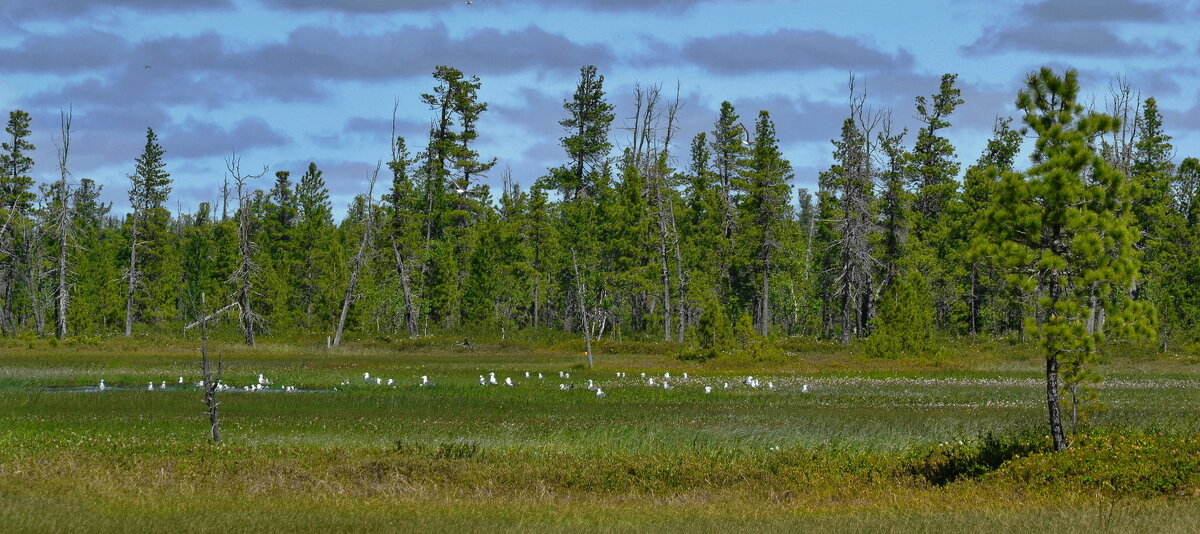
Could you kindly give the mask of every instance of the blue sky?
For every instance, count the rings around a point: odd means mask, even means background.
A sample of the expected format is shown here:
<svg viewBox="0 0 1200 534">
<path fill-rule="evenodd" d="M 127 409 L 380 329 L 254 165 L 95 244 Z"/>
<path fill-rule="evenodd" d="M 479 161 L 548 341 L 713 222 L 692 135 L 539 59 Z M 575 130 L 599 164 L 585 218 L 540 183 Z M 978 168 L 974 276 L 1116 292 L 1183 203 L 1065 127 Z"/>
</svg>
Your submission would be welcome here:
<svg viewBox="0 0 1200 534">
<path fill-rule="evenodd" d="M 955 114 L 948 132 L 964 162 L 975 161 L 996 116 L 1014 115 L 1012 103 L 1026 73 L 1042 65 L 1078 68 L 1085 90 L 1101 109 L 1115 76 L 1123 76 L 1141 95 L 1158 97 L 1180 157 L 1200 154 L 1200 31 L 1200 1 L 1156 2 L 1136 0 L 931 1 L 587 0 L 386 0 L 7 0 L 0 18 L 0 110 L 23 109 L 33 114 L 38 179 L 56 176 L 52 133 L 57 133 L 59 109 L 71 106 L 75 115 L 72 168 L 76 177 L 97 179 L 117 211 L 125 211 L 127 178 L 149 125 L 159 133 L 175 183 L 172 201 L 191 211 L 198 201 L 216 199 L 227 157 L 236 150 L 244 167 L 299 172 L 311 160 L 323 168 L 339 213 L 354 194 L 364 191 L 367 173 L 387 152 L 392 103 L 399 101 L 399 126 L 412 148 L 422 146 L 430 114 L 418 96 L 431 88 L 433 67 L 444 63 L 480 77 L 488 109 L 480 123 L 480 153 L 500 161 L 487 180 L 497 184 L 504 167 L 524 186 L 561 161 L 561 102 L 573 89 L 580 65 L 597 64 L 618 117 L 613 140 L 621 146 L 634 85 L 662 84 L 672 94 L 677 83 L 684 103 L 675 153 L 685 162 L 687 141 L 699 131 L 710 129 L 721 100 L 731 100 L 748 124 L 760 109 L 771 111 L 785 151 L 796 170 L 795 186 L 814 188 L 817 173 L 830 164 L 831 143 L 846 112 L 846 81 L 852 71 L 874 107 L 891 110 L 898 125 L 913 127 L 913 98 L 935 92 L 942 72 L 957 72 L 966 102 Z"/>
</svg>

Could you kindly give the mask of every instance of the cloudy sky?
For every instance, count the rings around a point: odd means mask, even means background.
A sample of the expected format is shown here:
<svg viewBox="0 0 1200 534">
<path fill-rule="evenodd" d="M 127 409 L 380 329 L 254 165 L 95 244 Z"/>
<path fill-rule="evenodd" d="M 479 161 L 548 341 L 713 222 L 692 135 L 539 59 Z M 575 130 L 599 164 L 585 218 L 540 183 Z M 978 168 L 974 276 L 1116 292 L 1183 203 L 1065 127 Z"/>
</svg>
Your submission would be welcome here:
<svg viewBox="0 0 1200 534">
<path fill-rule="evenodd" d="M 671 94 L 678 83 L 682 101 L 679 156 L 694 133 L 710 129 L 721 100 L 731 100 L 749 125 L 758 109 L 770 110 L 800 187 L 814 187 L 817 173 L 830 164 L 831 140 L 846 113 L 846 80 L 852 71 L 874 107 L 892 109 L 897 123 L 912 126 L 913 97 L 935 92 L 942 72 L 958 72 L 965 99 L 949 132 L 963 161 L 974 161 L 997 115 L 1013 115 L 1012 102 L 1025 74 L 1043 64 L 1079 69 L 1085 90 L 1101 105 L 1115 76 L 1125 77 L 1143 96 L 1157 96 L 1181 157 L 1200 154 L 1200 1 L 1085 0 L 781 1 L 759 0 L 471 0 L 231 0 L 5 0 L 0 17 L 0 109 L 26 109 L 33 117 L 38 179 L 55 175 L 53 140 L 60 108 L 74 109 L 73 172 L 100 181 L 117 211 L 125 211 L 127 178 L 149 126 L 159 133 L 175 183 L 173 199 L 186 209 L 216 197 L 227 157 L 236 151 L 245 167 L 300 172 L 309 160 L 323 167 L 339 212 L 353 194 L 363 191 L 368 172 L 387 152 L 392 103 L 399 101 L 400 131 L 421 146 L 431 114 L 418 97 L 432 86 L 431 72 L 442 63 L 482 78 L 481 97 L 490 104 L 480 124 L 480 153 L 500 160 L 489 181 L 497 184 L 505 166 L 525 185 L 562 161 L 559 120 L 582 65 L 598 65 L 619 118 L 614 140 L 620 145 L 634 85 L 662 84 Z"/>
</svg>

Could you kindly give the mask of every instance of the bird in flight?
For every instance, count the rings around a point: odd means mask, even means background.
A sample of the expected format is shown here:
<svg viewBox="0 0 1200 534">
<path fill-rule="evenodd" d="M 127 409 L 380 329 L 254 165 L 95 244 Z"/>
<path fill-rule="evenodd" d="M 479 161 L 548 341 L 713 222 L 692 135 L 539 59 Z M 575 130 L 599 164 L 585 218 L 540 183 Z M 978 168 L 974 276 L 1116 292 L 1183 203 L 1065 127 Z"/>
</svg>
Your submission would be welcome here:
<svg viewBox="0 0 1200 534">
<path fill-rule="evenodd" d="M 145 69 L 149 69 L 152 67 L 149 65 L 145 65 L 144 67 Z"/>
</svg>

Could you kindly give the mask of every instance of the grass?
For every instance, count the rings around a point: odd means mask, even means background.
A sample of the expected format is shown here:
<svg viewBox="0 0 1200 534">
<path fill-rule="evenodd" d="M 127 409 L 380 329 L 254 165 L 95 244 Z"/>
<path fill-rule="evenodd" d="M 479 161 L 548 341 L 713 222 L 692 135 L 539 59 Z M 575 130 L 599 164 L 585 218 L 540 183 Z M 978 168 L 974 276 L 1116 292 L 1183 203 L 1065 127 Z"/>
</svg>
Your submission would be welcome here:
<svg viewBox="0 0 1200 534">
<path fill-rule="evenodd" d="M 1040 362 L 1021 346 L 968 345 L 941 360 L 873 360 L 833 347 L 809 343 L 785 362 L 753 369 L 716 360 L 703 365 L 674 359 L 670 345 L 626 342 L 603 351 L 595 370 L 584 370 L 571 342 L 534 346 L 508 341 L 456 349 L 448 339 L 409 344 L 367 339 L 330 352 L 313 339 L 246 349 L 229 340 L 217 346 L 227 357 L 226 383 L 249 384 L 262 372 L 277 384 L 336 393 L 226 393 L 221 396 L 225 445 L 210 445 L 196 387 L 175 385 L 198 380 L 193 339 L 152 338 L 98 339 L 55 345 L 41 340 L 0 351 L 0 524 L 8 531 L 104 531 L 163 528 L 187 531 L 250 530 L 405 530 L 408 524 L 431 530 L 612 531 L 746 529 L 877 531 L 974 531 L 1001 525 L 1008 531 L 1197 531 L 1200 527 L 1200 365 L 1186 357 L 1111 356 L 1103 366 L 1105 411 L 1094 415 L 1089 433 L 1067 454 L 1046 454 Z M 490 371 L 516 379 L 518 387 L 480 387 L 477 377 Z M 673 391 L 645 386 L 641 373 L 672 373 Z M 747 372 L 776 385 L 775 392 L 740 385 Z M 101 379 L 118 389 L 97 393 L 60 390 L 95 385 Z M 398 382 L 395 388 L 363 383 L 362 372 Z M 609 394 L 601 400 L 582 387 L 590 377 Z M 146 383 L 166 380 L 170 391 L 145 391 Z M 426 374 L 438 385 L 427 389 L 415 385 Z M 580 386 L 570 392 L 557 389 L 565 381 Z"/>
</svg>

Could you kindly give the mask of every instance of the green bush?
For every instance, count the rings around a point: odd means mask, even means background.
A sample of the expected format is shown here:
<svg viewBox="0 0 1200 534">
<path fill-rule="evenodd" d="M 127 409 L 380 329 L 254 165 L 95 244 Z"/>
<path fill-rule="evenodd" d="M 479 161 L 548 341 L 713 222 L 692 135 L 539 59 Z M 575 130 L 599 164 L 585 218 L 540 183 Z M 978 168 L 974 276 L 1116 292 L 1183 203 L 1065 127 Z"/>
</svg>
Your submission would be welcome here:
<svg viewBox="0 0 1200 534">
<path fill-rule="evenodd" d="M 1058 490 L 1069 489 L 1120 496 L 1196 495 L 1200 490 L 1200 434 L 1178 435 L 1136 433 L 1082 436 L 1068 449 L 1060 453 L 1040 453 L 1011 462 L 995 473 L 994 477 L 1027 486 Z"/>
</svg>

